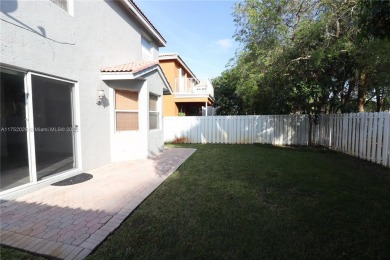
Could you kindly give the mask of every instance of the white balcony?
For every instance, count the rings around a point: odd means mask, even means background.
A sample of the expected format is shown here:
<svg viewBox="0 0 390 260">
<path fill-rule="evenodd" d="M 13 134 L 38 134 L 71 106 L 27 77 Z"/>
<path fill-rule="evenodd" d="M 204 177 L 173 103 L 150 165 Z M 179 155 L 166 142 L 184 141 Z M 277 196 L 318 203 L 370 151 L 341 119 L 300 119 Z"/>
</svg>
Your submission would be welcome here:
<svg viewBox="0 0 390 260">
<path fill-rule="evenodd" d="M 175 78 L 174 94 L 197 97 L 198 96 L 206 96 L 204 95 L 210 96 L 214 99 L 214 89 L 209 79 L 202 80 L 198 80 L 193 78 Z"/>
</svg>

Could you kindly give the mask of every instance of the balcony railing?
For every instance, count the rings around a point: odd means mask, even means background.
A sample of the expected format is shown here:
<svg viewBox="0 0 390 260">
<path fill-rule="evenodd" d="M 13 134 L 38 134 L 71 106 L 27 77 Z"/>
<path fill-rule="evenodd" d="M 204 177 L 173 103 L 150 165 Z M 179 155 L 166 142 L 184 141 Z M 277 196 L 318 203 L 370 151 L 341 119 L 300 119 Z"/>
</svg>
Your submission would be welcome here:
<svg viewBox="0 0 390 260">
<path fill-rule="evenodd" d="M 174 93 L 177 94 L 194 94 L 192 95 L 206 94 L 211 95 L 209 96 L 214 97 L 214 89 L 209 79 L 203 80 L 197 80 L 193 78 L 176 78 L 175 80 Z"/>
</svg>

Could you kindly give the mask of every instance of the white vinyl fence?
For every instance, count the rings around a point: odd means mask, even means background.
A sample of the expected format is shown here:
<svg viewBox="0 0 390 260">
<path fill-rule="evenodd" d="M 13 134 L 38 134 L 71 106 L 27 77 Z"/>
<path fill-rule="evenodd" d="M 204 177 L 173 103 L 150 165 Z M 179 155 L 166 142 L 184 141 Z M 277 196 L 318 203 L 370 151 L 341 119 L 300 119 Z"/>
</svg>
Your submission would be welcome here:
<svg viewBox="0 0 390 260">
<path fill-rule="evenodd" d="M 321 115 L 318 125 L 313 127 L 313 139 L 315 143 L 341 152 L 367 160 L 390 167 L 390 112 L 382 112 L 380 113 L 365 113 L 343 114 L 335 114 Z"/>
<path fill-rule="evenodd" d="M 259 143 L 277 145 L 308 145 L 309 137 L 309 117 L 305 115 L 261 115 L 257 116 L 221 116 L 199 117 L 164 117 L 164 134 L 165 142 L 204 143 L 247 144 Z M 325 146 L 335 150 L 390 167 L 390 112 L 376 113 L 338 114 L 327 114 L 319 116 L 318 124 L 313 124 L 312 133 L 312 140 L 313 144 Z"/>
</svg>

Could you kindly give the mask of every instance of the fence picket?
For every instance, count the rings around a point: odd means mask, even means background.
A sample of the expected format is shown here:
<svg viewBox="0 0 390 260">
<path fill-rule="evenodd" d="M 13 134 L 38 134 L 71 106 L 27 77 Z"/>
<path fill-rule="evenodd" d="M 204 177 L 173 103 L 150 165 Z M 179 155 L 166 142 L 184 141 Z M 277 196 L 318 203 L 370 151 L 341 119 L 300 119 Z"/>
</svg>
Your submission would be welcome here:
<svg viewBox="0 0 390 260">
<path fill-rule="evenodd" d="M 383 142 L 382 161 L 382 165 L 390 167 L 390 144 L 390 113 L 388 113 L 385 115 L 384 126 L 384 133 Z"/>
<path fill-rule="evenodd" d="M 360 119 L 359 139 L 359 158 L 363 158 L 363 154 L 364 140 L 364 133 L 365 135 L 364 127 L 365 123 L 364 122 L 365 118 L 365 114 L 361 113 L 357 115 Z"/>
<path fill-rule="evenodd" d="M 366 153 L 367 160 L 371 160 L 371 149 L 372 141 L 373 129 L 373 125 L 372 127 L 373 121 L 372 115 L 370 112 L 368 115 L 367 132 L 368 130 L 367 140 L 367 144 L 366 148 L 367 154 Z"/>
<path fill-rule="evenodd" d="M 352 141 L 353 125 L 353 121 L 352 114 L 348 114 L 348 118 L 347 133 L 347 146 L 348 154 L 352 155 L 353 154 L 352 147 Z"/>
<path fill-rule="evenodd" d="M 341 144 L 341 138 L 340 138 L 341 136 L 340 132 L 341 124 L 340 116 L 338 113 L 336 116 L 337 123 L 336 130 L 336 139 L 337 137 L 335 148 L 336 150 L 340 150 Z"/>
<path fill-rule="evenodd" d="M 352 122 L 353 126 L 352 133 L 352 155 L 355 156 L 357 155 L 356 150 L 356 137 L 358 134 L 358 129 L 359 129 L 358 125 L 357 114 L 352 114 L 352 118 L 353 118 Z"/>
<path fill-rule="evenodd" d="M 382 113 L 379 113 L 378 121 L 377 136 L 376 152 L 375 161 L 376 163 L 380 164 L 382 159 L 382 150 L 383 142 L 382 144 L 383 132 L 383 118 Z"/>
<path fill-rule="evenodd" d="M 377 130 L 378 120 L 377 118 L 373 116 L 372 119 L 373 120 L 372 125 L 373 126 L 372 131 L 372 135 L 371 152 L 371 161 L 375 162 L 376 151 L 377 139 Z"/>
<path fill-rule="evenodd" d="M 366 133 L 365 132 L 364 139 L 364 157 L 367 161 L 368 159 L 368 151 L 370 146 L 369 137 L 370 133 L 369 122 L 370 124 L 369 114 L 366 114 L 365 117 L 365 129 L 364 129 Z"/>
<path fill-rule="evenodd" d="M 346 114 L 346 117 L 342 116 L 343 120 L 343 152 L 347 154 L 349 154 L 348 147 L 348 138 L 349 140 L 348 132 L 349 114 Z"/>
<path fill-rule="evenodd" d="M 332 147 L 332 142 L 333 138 L 332 140 L 333 134 L 333 115 L 328 115 L 329 119 L 329 138 L 328 147 Z"/>
<path fill-rule="evenodd" d="M 275 123 L 274 116 L 268 116 L 269 124 L 271 131 L 266 135 L 269 135 L 269 144 L 274 144 L 274 139 L 275 127 Z"/>
</svg>

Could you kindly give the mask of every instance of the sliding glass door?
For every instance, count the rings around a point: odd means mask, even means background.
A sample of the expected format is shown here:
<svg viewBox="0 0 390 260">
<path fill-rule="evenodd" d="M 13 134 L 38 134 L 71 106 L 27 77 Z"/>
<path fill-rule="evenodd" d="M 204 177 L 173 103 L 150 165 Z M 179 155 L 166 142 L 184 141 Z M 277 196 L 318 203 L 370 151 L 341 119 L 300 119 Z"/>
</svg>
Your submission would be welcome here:
<svg viewBox="0 0 390 260">
<path fill-rule="evenodd" d="M 76 128 L 74 116 L 74 83 L 69 81 L 32 73 L 25 73 L 1 69 L 1 153 L 0 192 L 33 182 L 33 183 L 76 168 L 77 164 L 76 155 Z"/>
<path fill-rule="evenodd" d="M 36 172 L 38 181 L 46 177 L 71 169 L 75 167 L 74 144 L 73 131 L 75 130 L 73 121 L 72 96 L 72 92 L 74 84 L 36 75 L 31 75 L 34 122 L 35 152 Z"/>
<path fill-rule="evenodd" d="M 0 70 L 0 101 L 1 111 L 0 115 L 1 119 L 1 134 L 0 143 L 1 147 L 0 154 L 0 191 L 9 189 L 26 184 L 32 181 L 30 177 L 28 151 L 28 145 L 26 117 L 26 103 L 25 80 L 25 74 L 16 71 L 4 70 Z"/>
</svg>

